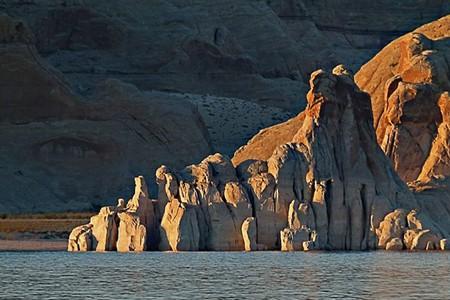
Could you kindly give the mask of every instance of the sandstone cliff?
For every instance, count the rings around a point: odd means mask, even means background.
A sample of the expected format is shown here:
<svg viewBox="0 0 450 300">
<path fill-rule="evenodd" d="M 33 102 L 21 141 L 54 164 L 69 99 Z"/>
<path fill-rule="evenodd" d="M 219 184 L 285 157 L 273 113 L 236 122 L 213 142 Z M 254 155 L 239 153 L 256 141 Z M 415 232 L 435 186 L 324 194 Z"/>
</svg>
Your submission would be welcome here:
<svg viewBox="0 0 450 300">
<path fill-rule="evenodd" d="M 450 227 L 447 221 L 436 218 L 425 209 L 422 198 L 417 199 L 397 174 L 377 143 L 373 124 L 370 97 L 357 87 L 350 72 L 340 65 L 330 73 L 320 70 L 312 73 L 307 98 L 308 103 L 301 126 L 288 143 L 278 146 L 267 160 L 246 160 L 235 168 L 227 157 L 217 154 L 208 157 L 198 164 L 189 166 L 179 172 L 162 165 L 156 174 L 159 191 L 157 203 L 160 239 L 158 245 L 160 250 L 184 251 L 207 250 L 253 250 L 280 249 L 286 251 L 324 249 L 347 250 L 362 250 L 382 248 L 389 250 L 429 250 L 440 249 L 450 234 Z M 80 243 L 84 246 L 87 226 L 74 230 L 73 236 L 81 236 Z"/>
<path fill-rule="evenodd" d="M 427 182 L 433 179 L 450 175 L 448 147 L 448 108 L 450 85 L 450 64 L 450 15 L 423 26 L 391 43 L 365 65 L 361 69 L 356 75 L 356 81 L 360 87 L 371 95 L 372 106 L 377 137 L 378 142 L 387 156 L 391 159 L 396 170 L 403 180 L 408 182 L 417 180 Z"/>
</svg>

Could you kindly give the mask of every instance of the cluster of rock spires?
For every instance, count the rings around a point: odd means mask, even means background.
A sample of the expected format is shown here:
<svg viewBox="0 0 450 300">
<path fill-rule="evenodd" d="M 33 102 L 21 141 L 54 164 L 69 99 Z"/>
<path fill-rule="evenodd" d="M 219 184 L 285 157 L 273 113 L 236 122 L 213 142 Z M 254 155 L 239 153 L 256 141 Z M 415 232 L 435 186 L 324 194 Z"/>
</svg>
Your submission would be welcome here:
<svg viewBox="0 0 450 300">
<path fill-rule="evenodd" d="M 138 251 L 148 249 L 180 251 L 210 250 L 214 251 L 265 250 L 365 250 L 376 249 L 399 250 L 403 249 L 420 250 L 447 249 L 450 229 L 446 221 L 430 217 L 421 203 L 423 199 L 416 197 L 397 174 L 388 158 L 379 147 L 374 129 L 370 96 L 360 90 L 353 80 L 353 75 L 341 64 L 331 74 L 319 69 L 311 75 L 306 109 L 303 113 L 302 123 L 289 142 L 277 145 L 268 160 L 247 159 L 234 166 L 229 158 L 220 154 L 211 155 L 198 164 L 189 166 L 179 171 L 162 166 L 155 172 L 159 191 L 157 200 L 150 200 L 142 177 L 137 177 L 135 194 L 125 207 L 123 200 L 119 200 L 119 206 L 102 208 L 98 216 L 92 218 L 90 224 L 75 228 L 69 239 L 69 251 L 98 250 Z"/>
</svg>

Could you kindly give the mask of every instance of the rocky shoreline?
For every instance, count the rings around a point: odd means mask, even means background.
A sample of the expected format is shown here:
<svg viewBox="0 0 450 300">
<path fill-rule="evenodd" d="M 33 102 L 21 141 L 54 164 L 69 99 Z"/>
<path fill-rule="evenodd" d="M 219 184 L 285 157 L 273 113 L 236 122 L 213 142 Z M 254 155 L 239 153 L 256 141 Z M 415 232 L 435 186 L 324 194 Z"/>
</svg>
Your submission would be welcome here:
<svg viewBox="0 0 450 300">
<path fill-rule="evenodd" d="M 373 250 L 377 249 L 396 250 L 447 250 L 450 231 L 441 220 L 431 218 L 423 199 L 416 197 L 398 176 L 392 165 L 377 143 L 369 95 L 361 91 L 354 82 L 351 73 L 341 64 L 330 73 L 320 70 L 312 73 L 303 123 L 290 142 L 276 147 L 271 157 L 266 160 L 247 159 L 235 167 L 229 158 L 220 154 L 211 155 L 199 163 L 178 171 L 162 166 L 156 172 L 159 194 L 156 200 L 150 199 L 144 177 L 135 177 L 135 193 L 125 206 L 125 200 L 119 199 L 117 207 L 103 207 L 97 216 L 92 217 L 90 223 L 73 229 L 69 239 L 68 251 L 118 251 L 122 252 L 151 250 L 170 251 L 241 251 L 272 250 L 295 251 L 324 250 Z"/>
</svg>

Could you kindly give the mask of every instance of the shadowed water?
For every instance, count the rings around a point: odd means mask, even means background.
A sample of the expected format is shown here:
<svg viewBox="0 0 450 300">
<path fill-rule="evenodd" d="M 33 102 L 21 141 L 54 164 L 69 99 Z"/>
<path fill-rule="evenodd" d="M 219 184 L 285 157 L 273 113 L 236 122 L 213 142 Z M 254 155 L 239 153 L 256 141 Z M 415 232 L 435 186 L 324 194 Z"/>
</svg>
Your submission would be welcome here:
<svg viewBox="0 0 450 300">
<path fill-rule="evenodd" d="M 154 252 L 135 254 L 101 253 L 31 252 L 0 252 L 0 299 L 130 299 L 154 298 L 169 299 L 237 299 L 289 299 L 320 298 L 395 299 L 450 299 L 450 253 L 441 252 L 429 253 L 389 253 L 380 251 L 351 253 L 347 252 L 313 252 L 309 253 L 255 252 L 251 253 L 227 252 L 168 253 Z"/>
</svg>

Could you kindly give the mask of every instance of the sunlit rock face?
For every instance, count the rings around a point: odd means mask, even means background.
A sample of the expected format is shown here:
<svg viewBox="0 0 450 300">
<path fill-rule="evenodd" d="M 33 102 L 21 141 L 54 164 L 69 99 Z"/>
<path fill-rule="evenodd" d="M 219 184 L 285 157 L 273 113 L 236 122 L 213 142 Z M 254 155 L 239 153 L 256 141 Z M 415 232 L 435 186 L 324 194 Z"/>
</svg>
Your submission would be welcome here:
<svg viewBox="0 0 450 300">
<path fill-rule="evenodd" d="M 118 206 L 110 206 L 101 208 L 99 213 L 91 218 L 90 223 L 74 228 L 69 237 L 68 246 L 68 251 L 74 252 L 85 251 L 101 251 L 138 252 L 146 250 L 154 250 L 157 248 L 159 239 L 158 232 L 158 212 L 154 204 L 154 200 L 149 198 L 148 189 L 145 181 L 142 176 L 135 177 L 135 192 L 133 196 L 126 205 L 124 199 L 118 199 Z"/>
<path fill-rule="evenodd" d="M 450 15 L 417 29 L 413 32 L 399 38 L 386 47 L 365 65 L 361 69 L 356 75 L 356 82 L 362 89 L 370 94 L 378 143 L 386 154 L 392 161 L 394 167 L 402 179 L 408 182 L 418 180 L 424 182 L 428 182 L 434 178 L 450 176 L 449 157 L 446 148 L 448 148 L 448 108 L 450 85 L 449 73 L 450 67 L 448 62 L 450 58 Z"/>
<path fill-rule="evenodd" d="M 229 158 L 220 154 L 210 155 L 198 164 L 189 166 L 178 171 L 163 165 L 156 172 L 159 193 L 158 200 L 152 203 L 151 210 L 142 204 L 137 205 L 146 213 L 133 212 L 133 208 L 143 194 L 146 200 L 146 190 L 141 183 L 142 178 L 136 180 L 136 193 L 123 212 L 117 212 L 120 220 L 117 251 L 137 251 L 146 249 L 141 241 L 150 239 L 144 234 L 149 230 L 159 229 L 159 239 L 149 245 L 157 243 L 160 251 L 243 251 L 264 250 L 307 251 L 320 249 L 331 250 L 366 250 L 379 248 L 389 250 L 433 250 L 446 248 L 446 238 L 450 234 L 445 220 L 446 212 L 440 212 L 443 222 L 430 211 L 423 209 L 423 199 L 415 196 L 398 176 L 376 141 L 369 96 L 357 87 L 350 72 L 344 66 L 338 65 L 331 74 L 320 69 L 312 74 L 307 99 L 308 103 L 302 124 L 289 143 L 278 146 L 267 160 L 248 160 L 235 167 Z M 71 236 L 70 249 L 82 251 L 85 247 L 74 242 L 78 236 L 82 245 L 86 244 L 85 237 L 91 228 L 75 228 Z M 123 225 L 122 213 L 142 217 Z M 119 250 L 122 232 L 126 232 L 126 250 Z M 143 216 L 152 216 L 149 223 Z M 145 224 L 153 224 L 149 229 L 145 229 Z M 123 204 L 115 210 L 122 210 Z M 98 231 L 93 225 L 92 232 Z"/>
<path fill-rule="evenodd" d="M 436 229 L 428 226 L 422 230 L 430 229 L 435 236 L 430 243 L 429 248 L 438 248 L 436 240 L 450 230 L 450 222 L 448 216 L 450 209 L 449 177 L 450 173 L 449 162 L 449 118 L 450 64 L 450 15 L 418 28 L 413 32 L 399 38 L 386 47 L 356 74 L 356 82 L 362 89 L 370 94 L 377 138 L 378 142 L 387 156 L 391 159 L 393 166 L 403 180 L 407 182 L 415 193 L 422 215 L 427 215 L 439 225 Z M 417 235 L 416 231 L 408 230 L 408 242 L 404 247 L 411 248 L 413 237 Z M 426 248 L 425 242 L 420 242 L 417 247 Z M 420 241 L 431 236 L 427 234 L 420 237 Z"/>
<path fill-rule="evenodd" d="M 336 67 L 331 74 L 321 70 L 312 73 L 307 106 L 302 124 L 289 143 L 278 146 L 267 160 L 252 160 L 244 161 L 234 169 L 226 158 L 217 154 L 207 158 L 198 165 L 191 166 L 179 172 L 170 171 L 164 166 L 159 172 L 160 198 L 168 201 L 161 225 L 162 235 L 167 236 L 162 240 L 163 250 L 180 250 L 180 241 L 189 241 L 182 245 L 182 250 L 243 250 L 247 248 L 241 244 L 225 242 L 244 238 L 236 231 L 248 218 L 238 218 L 231 201 L 221 191 L 229 184 L 244 187 L 248 195 L 233 198 L 245 199 L 243 203 L 253 208 L 242 213 L 256 219 L 256 249 L 280 249 L 288 251 L 322 249 L 359 250 L 375 249 L 379 247 L 395 250 L 406 244 L 404 233 L 411 229 L 417 236 L 411 237 L 415 244 L 407 249 L 437 249 L 441 239 L 449 233 L 425 212 L 413 221 L 413 209 L 421 207 L 413 194 L 400 179 L 377 143 L 372 118 L 370 97 L 356 86 L 350 73 L 343 65 Z M 396 209 L 400 211 L 411 211 L 408 215 L 392 218 L 387 214 Z M 218 228 L 228 227 L 227 234 L 216 235 Z M 221 207 L 225 208 L 222 213 L 214 215 Z M 417 221 L 427 225 L 416 226 Z"/>
<path fill-rule="evenodd" d="M 51 66 L 39 56 L 34 44 L 36 39 L 23 21 L 0 15 L 0 79 L 2 86 L 0 93 L 2 108 L 0 115 L 0 159 L 3 163 L 0 169 L 0 188 L 4 191 L 0 196 L 0 209 L 1 213 L 77 210 L 93 210 L 104 204 L 106 199 L 113 199 L 116 195 L 133 193 L 127 180 L 137 174 L 142 174 L 150 178 L 161 162 L 168 161 L 180 167 L 200 159 L 211 151 L 208 133 L 196 108 L 188 102 L 165 93 L 141 91 L 134 86 L 115 79 L 104 80 L 88 98 L 75 94 L 60 72 Z M 152 179 L 150 188 L 157 189 Z"/>
</svg>

